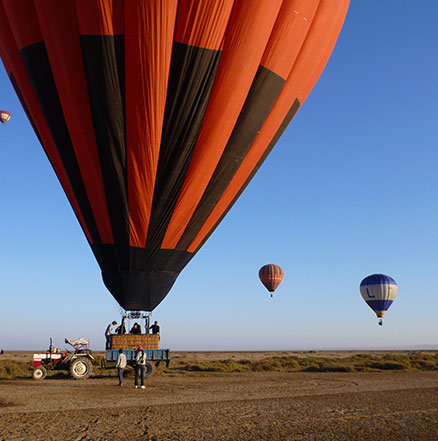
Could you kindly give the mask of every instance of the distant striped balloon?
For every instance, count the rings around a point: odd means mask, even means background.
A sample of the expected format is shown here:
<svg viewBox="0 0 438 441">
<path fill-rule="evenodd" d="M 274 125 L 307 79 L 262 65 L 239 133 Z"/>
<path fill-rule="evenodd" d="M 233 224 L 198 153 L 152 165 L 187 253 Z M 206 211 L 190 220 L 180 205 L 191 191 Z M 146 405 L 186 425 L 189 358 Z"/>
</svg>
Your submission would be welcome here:
<svg viewBox="0 0 438 441">
<path fill-rule="evenodd" d="M 259 271 L 259 277 L 262 283 L 267 289 L 271 293 L 275 291 L 283 279 L 284 272 L 280 266 L 273 264 L 267 264 L 262 267 Z M 272 293 L 271 296 L 272 298 Z"/>
<path fill-rule="evenodd" d="M 382 274 L 374 274 L 363 279 L 360 285 L 360 291 L 362 296 L 365 301 L 376 314 L 377 318 L 383 318 L 386 312 L 393 302 L 396 296 L 398 287 L 394 279 L 389 276 Z"/>
<path fill-rule="evenodd" d="M 11 116 L 9 112 L 4 110 L 0 110 L 0 122 L 3 124 L 10 120 Z"/>
</svg>

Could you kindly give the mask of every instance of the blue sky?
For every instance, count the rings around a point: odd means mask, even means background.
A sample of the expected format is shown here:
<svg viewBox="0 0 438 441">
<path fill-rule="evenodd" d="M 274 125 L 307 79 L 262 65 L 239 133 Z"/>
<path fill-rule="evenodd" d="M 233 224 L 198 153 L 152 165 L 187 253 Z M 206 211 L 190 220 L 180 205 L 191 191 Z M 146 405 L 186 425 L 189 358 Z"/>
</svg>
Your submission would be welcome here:
<svg viewBox="0 0 438 441">
<path fill-rule="evenodd" d="M 436 129 L 438 118 L 438 36 L 436 32 L 437 1 L 429 0 L 414 3 L 403 0 L 353 1 L 335 50 L 317 85 L 261 169 L 222 223 L 180 276 L 171 292 L 152 314 L 162 327 L 162 346 L 177 350 L 373 349 L 438 346 L 438 294 L 436 284 L 438 261 L 438 137 Z M 75 217 L 1 66 L 0 71 L 0 108 L 9 110 L 14 117 L 0 131 L 0 347 L 7 349 L 40 349 L 46 347 L 50 336 L 63 348 L 63 338 L 89 337 L 95 350 L 103 348 L 105 326 L 113 319 L 119 320 L 119 308 L 101 281 L 100 271 Z M 391 275 L 399 285 L 398 295 L 381 328 L 358 292 L 361 279 L 376 272 Z M 284 268 L 285 278 L 272 299 L 258 280 L 258 268 L 267 263 L 277 263 Z"/>
</svg>

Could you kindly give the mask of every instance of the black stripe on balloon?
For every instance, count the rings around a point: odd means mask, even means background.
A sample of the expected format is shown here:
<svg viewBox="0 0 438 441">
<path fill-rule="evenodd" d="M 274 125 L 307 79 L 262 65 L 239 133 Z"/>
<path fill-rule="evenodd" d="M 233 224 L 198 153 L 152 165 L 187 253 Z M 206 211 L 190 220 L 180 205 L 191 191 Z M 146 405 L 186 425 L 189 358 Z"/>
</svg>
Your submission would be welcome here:
<svg viewBox="0 0 438 441">
<path fill-rule="evenodd" d="M 187 249 L 196 236 L 230 183 L 252 145 L 277 98 L 284 84 L 285 80 L 273 72 L 260 65 L 257 73 L 235 126 L 225 149 L 212 177 L 176 248 L 181 249 Z"/>
<path fill-rule="evenodd" d="M 53 76 L 45 46 L 43 42 L 39 42 L 20 50 L 20 54 L 27 72 L 28 76 L 57 149 L 75 197 L 88 230 L 94 243 L 101 242 L 94 216 L 92 212 L 77 160 L 70 137 Z"/>
<path fill-rule="evenodd" d="M 27 116 L 36 135 L 50 162 L 50 158 L 49 158 L 41 137 L 32 117 L 30 113 L 26 103 L 23 97 L 20 89 L 11 71 L 9 75 L 10 80 L 16 93 L 23 108 Z"/>
<path fill-rule="evenodd" d="M 152 263 L 149 258 L 148 251 L 143 248 L 133 247 L 119 247 L 111 245 L 92 245 L 93 252 L 102 258 L 102 275 L 105 285 L 122 307 L 127 310 L 135 310 L 152 311 L 166 296 L 175 282 L 179 274 L 195 254 L 184 251 L 162 249 L 156 252 Z M 129 253 L 131 265 L 129 272 L 120 270 L 115 263 L 113 256 L 122 254 Z"/>
<path fill-rule="evenodd" d="M 166 102 L 164 121 L 151 216 L 146 244 L 146 248 L 155 253 L 160 247 L 175 207 L 193 152 L 207 106 L 219 62 L 221 52 L 190 46 L 175 42 L 173 47 Z"/>
<path fill-rule="evenodd" d="M 125 117 L 124 36 L 81 35 L 80 39 L 89 99 L 101 169 L 106 198 L 114 240 L 115 244 L 129 246 L 129 224 L 127 178 L 126 154 Z M 129 268 L 129 256 L 121 247 L 117 258 L 121 268 Z"/>
<path fill-rule="evenodd" d="M 301 103 L 296 98 L 293 104 L 279 128 L 265 151 L 249 176 L 237 193 L 227 208 L 223 213 L 218 220 L 205 237 L 194 252 L 194 255 L 199 250 L 208 239 L 235 203 L 250 182 L 261 166 L 287 127 L 299 109 Z"/>
<path fill-rule="evenodd" d="M 25 101 L 23 97 L 20 89 L 11 71 L 10 75 L 10 79 L 16 93 L 29 120 L 38 139 L 44 151 L 56 174 L 58 175 L 58 172 L 53 165 L 53 164 L 42 141 L 42 139 L 32 117 Z M 102 257 L 95 253 L 96 248 L 92 245 L 91 245 L 93 253 L 94 253 L 97 261 L 101 263 Z"/>
</svg>

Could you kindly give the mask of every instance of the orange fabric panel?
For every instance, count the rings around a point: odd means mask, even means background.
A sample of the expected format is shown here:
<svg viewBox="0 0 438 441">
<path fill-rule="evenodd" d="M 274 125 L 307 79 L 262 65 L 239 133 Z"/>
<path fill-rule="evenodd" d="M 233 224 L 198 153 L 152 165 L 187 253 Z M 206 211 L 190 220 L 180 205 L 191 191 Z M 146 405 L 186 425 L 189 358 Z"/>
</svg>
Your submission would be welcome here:
<svg viewBox="0 0 438 441">
<path fill-rule="evenodd" d="M 85 35 L 120 35 L 124 33 L 124 0 L 75 0 L 75 4 L 79 23 L 80 34 Z M 125 3 L 132 3 L 134 0 L 129 0 Z"/>
<path fill-rule="evenodd" d="M 255 2 L 241 1 L 235 3 L 226 36 L 224 48 L 210 99 L 190 165 L 162 245 L 163 248 L 171 249 L 175 248 L 198 204 L 218 163 L 234 127 L 262 58 L 281 5 L 282 0 L 259 0 Z"/>
<path fill-rule="evenodd" d="M 125 38 L 126 126 L 128 181 L 130 237 L 130 246 L 145 247 L 153 198 L 155 179 L 158 162 L 170 64 L 177 7 L 177 0 L 150 0 L 146 2 L 126 2 L 125 7 L 125 24 L 126 34 Z"/>
<path fill-rule="evenodd" d="M 268 44 L 260 64 L 283 78 L 287 78 L 304 42 L 320 0 L 284 0 Z"/>
<path fill-rule="evenodd" d="M 321 73 L 332 51 L 343 24 L 348 7 L 349 0 L 334 0 L 322 2 L 318 9 L 298 58 L 278 98 L 255 141 L 235 176 L 187 251 L 195 252 L 225 211 L 249 176 L 268 146 L 286 116 L 294 101 L 298 97 L 302 105 Z"/>
<path fill-rule="evenodd" d="M 50 0 L 39 0 L 36 5 L 39 19 L 55 82 L 66 122 L 79 166 L 82 178 L 96 223 L 102 243 L 107 244 L 114 242 L 112 232 L 103 182 L 100 169 L 100 165 L 89 103 L 87 87 L 82 60 L 82 56 L 74 5 L 72 2 L 54 2 Z"/>
<path fill-rule="evenodd" d="M 40 42 L 43 40 L 33 0 L 3 0 L 4 9 L 7 15 L 10 28 L 14 36 L 18 49 L 21 49 L 35 43 Z"/>
<path fill-rule="evenodd" d="M 217 50 L 222 48 L 224 36 L 231 12 L 234 0 L 179 0 L 177 24 L 175 32 L 175 41 L 180 43 L 203 48 Z"/>
<path fill-rule="evenodd" d="M 319 48 L 320 54 L 318 61 L 315 65 L 314 68 L 303 84 L 301 95 L 297 95 L 301 102 L 304 102 L 306 98 L 307 98 L 324 69 L 330 57 L 344 22 L 348 10 L 349 0 L 332 0 L 330 3 L 331 7 L 329 11 L 328 5 L 321 6 L 318 12 L 320 15 L 319 20 L 329 21 L 328 14 L 332 14 L 331 26 L 329 34 L 325 34 L 325 38 L 323 41 L 322 47 Z M 312 34 L 313 39 L 319 38 L 313 35 Z"/>
<path fill-rule="evenodd" d="M 29 111 L 36 125 L 39 129 L 39 134 L 44 144 L 43 148 L 53 167 L 71 205 L 84 232 L 89 243 L 93 244 L 92 240 L 73 193 L 56 148 L 51 137 L 51 135 L 40 109 L 39 104 L 28 78 L 21 58 L 4 10 L 0 1 L 0 54 L 5 63 L 5 67 L 7 71 L 12 73 L 25 100 Z"/>
</svg>

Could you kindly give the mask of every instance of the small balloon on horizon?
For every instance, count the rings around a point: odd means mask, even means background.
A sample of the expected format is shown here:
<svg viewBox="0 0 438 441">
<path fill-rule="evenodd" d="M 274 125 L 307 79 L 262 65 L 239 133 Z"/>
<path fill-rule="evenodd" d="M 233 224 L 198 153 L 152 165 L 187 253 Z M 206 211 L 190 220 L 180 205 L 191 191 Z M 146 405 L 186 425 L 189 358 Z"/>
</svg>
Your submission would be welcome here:
<svg viewBox="0 0 438 441">
<path fill-rule="evenodd" d="M 284 274 L 283 270 L 280 266 L 273 264 L 267 264 L 260 268 L 259 273 L 259 277 L 262 283 L 265 287 L 270 293 L 270 297 L 273 297 L 273 293 L 277 288 L 282 281 Z"/>
<path fill-rule="evenodd" d="M 11 115 L 8 111 L 4 110 L 0 110 L 0 120 L 1 124 L 4 124 L 10 120 L 11 116 Z"/>
<path fill-rule="evenodd" d="M 383 326 L 383 319 L 387 311 L 392 304 L 397 294 L 398 285 L 392 277 L 382 274 L 372 274 L 372 275 L 365 277 L 360 284 L 360 292 L 363 298 L 368 305 L 375 313 L 379 320 L 378 325 Z"/>
</svg>

